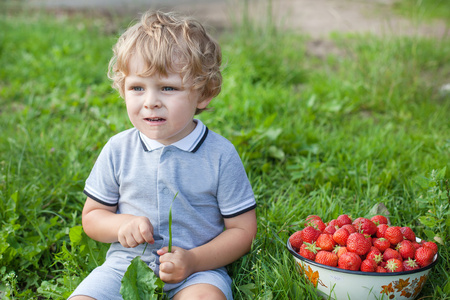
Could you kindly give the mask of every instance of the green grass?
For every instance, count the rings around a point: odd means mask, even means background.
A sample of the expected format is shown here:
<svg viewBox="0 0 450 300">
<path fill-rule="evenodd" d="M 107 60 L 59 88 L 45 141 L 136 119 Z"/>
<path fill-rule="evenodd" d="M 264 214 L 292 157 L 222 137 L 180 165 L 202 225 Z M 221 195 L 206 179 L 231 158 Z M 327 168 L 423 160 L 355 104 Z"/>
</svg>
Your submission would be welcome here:
<svg viewBox="0 0 450 300">
<path fill-rule="evenodd" d="M 259 232 L 251 252 L 229 267 L 234 280 L 235 299 L 317 299 L 313 287 L 295 270 L 293 259 L 284 246 L 288 236 L 298 229 L 308 214 L 317 214 L 327 221 L 343 213 L 364 217 L 376 203 L 385 203 L 393 223 L 411 226 L 420 237 L 439 235 L 445 244 L 440 246 L 441 261 L 433 271 L 420 296 L 436 299 L 450 299 L 450 273 L 448 207 L 445 180 L 450 178 L 450 95 L 440 92 L 440 87 L 449 82 L 450 39 L 361 35 L 334 35 L 330 38 L 341 54 L 318 58 L 306 50 L 307 37 L 278 31 L 270 27 L 251 25 L 220 36 L 225 63 L 223 92 L 212 103 L 213 111 L 204 113 L 200 117 L 210 128 L 231 140 L 240 152 L 257 198 Z M 118 32 L 104 29 L 111 28 L 110 19 L 11 11 L 0 17 L 0 224 L 0 299 L 64 299 L 88 272 L 102 262 L 107 245 L 94 242 L 83 234 L 80 227 L 84 183 L 100 150 L 110 136 L 130 127 L 123 102 L 111 88 L 106 76 L 107 64 Z M 432 177 L 432 170 L 444 170 L 440 180 Z M 114 29 L 128 22 L 114 19 Z M 413 7 L 419 12 L 426 1 Z"/>
</svg>

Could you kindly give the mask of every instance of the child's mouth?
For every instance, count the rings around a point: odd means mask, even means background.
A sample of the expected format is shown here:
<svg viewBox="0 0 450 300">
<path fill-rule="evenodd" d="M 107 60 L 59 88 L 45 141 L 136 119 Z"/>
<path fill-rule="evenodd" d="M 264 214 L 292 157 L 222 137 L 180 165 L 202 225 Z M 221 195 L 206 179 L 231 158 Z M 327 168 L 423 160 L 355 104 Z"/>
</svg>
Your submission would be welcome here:
<svg viewBox="0 0 450 300">
<path fill-rule="evenodd" d="M 148 122 L 162 122 L 166 120 L 163 118 L 146 118 L 144 119 Z"/>
</svg>

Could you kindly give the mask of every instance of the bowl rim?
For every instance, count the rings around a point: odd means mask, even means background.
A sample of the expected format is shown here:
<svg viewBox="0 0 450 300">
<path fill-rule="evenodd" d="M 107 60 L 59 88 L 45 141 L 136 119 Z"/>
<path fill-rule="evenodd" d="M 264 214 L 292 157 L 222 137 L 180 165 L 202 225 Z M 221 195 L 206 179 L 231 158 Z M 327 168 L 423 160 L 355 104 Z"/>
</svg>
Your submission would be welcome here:
<svg viewBox="0 0 450 300">
<path fill-rule="evenodd" d="M 291 254 L 298 259 L 306 263 L 332 271 L 351 274 L 355 275 L 374 276 L 383 276 L 385 277 L 390 276 L 394 276 L 412 274 L 422 272 L 432 268 L 436 265 L 440 257 L 437 252 L 432 263 L 425 267 L 414 270 L 398 272 L 382 273 L 357 271 L 347 270 L 322 264 L 316 262 L 308 259 L 298 254 L 292 247 L 290 243 L 289 238 L 286 243 L 287 248 Z"/>
</svg>

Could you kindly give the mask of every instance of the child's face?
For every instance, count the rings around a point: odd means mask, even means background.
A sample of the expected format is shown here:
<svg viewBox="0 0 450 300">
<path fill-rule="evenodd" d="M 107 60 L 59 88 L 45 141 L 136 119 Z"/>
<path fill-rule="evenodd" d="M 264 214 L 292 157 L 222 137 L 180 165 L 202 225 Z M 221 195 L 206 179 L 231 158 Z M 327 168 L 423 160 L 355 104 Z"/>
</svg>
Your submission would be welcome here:
<svg viewBox="0 0 450 300">
<path fill-rule="evenodd" d="M 129 74 L 125 79 L 124 95 L 128 114 L 130 120 L 135 127 L 149 138 L 157 141 L 165 145 L 168 145 L 180 140 L 188 135 L 196 127 L 193 118 L 197 108 L 204 109 L 209 103 L 211 99 L 206 99 L 200 100 L 200 92 L 191 89 L 191 83 L 188 82 L 183 85 L 180 73 L 168 73 L 167 77 L 156 74 L 150 77 L 142 77 L 138 75 L 143 71 L 141 67 L 145 65 L 141 58 L 136 56 L 131 59 L 129 69 Z"/>
</svg>

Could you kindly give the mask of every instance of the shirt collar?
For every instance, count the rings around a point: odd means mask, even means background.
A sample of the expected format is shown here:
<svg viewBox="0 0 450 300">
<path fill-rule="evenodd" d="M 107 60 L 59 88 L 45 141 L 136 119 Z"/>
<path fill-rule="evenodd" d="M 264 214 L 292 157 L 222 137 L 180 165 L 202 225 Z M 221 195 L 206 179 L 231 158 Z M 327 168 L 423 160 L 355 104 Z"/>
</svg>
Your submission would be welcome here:
<svg viewBox="0 0 450 300">
<path fill-rule="evenodd" d="M 180 140 L 172 144 L 171 145 L 176 147 L 183 151 L 192 152 L 196 152 L 203 142 L 208 132 L 208 129 L 200 120 L 194 119 L 194 122 L 197 124 L 193 131 L 187 136 Z M 165 147 L 165 145 L 149 138 L 140 132 L 138 133 L 145 151 L 152 151 L 161 148 Z"/>
</svg>

